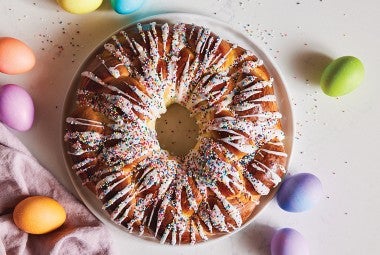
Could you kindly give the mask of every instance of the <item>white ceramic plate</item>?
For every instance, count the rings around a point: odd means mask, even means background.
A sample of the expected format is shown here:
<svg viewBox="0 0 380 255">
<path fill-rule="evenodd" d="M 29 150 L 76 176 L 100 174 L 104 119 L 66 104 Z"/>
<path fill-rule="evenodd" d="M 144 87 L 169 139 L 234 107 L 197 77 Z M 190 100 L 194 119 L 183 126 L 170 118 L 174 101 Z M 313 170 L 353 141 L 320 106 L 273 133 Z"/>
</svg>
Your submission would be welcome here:
<svg viewBox="0 0 380 255">
<path fill-rule="evenodd" d="M 122 28 L 123 29 L 133 26 L 139 23 L 156 21 L 158 23 L 175 23 L 180 22 L 194 24 L 207 27 L 222 38 L 252 51 L 257 56 L 264 61 L 264 64 L 272 77 L 274 78 L 274 86 L 280 110 L 283 116 L 282 121 L 283 129 L 286 135 L 285 148 L 288 158 L 287 166 L 289 166 L 292 151 L 293 137 L 293 130 L 294 124 L 290 100 L 286 88 L 285 82 L 277 66 L 269 55 L 266 54 L 265 51 L 249 38 L 239 31 L 232 28 L 227 24 L 221 21 L 208 17 L 195 14 L 183 13 L 166 13 L 148 17 L 130 24 Z M 110 220 L 108 215 L 105 211 L 101 209 L 101 204 L 94 194 L 81 185 L 79 178 L 70 169 L 68 158 L 65 156 L 67 166 L 67 170 L 74 187 L 85 204 L 89 208 L 91 212 L 107 225 L 112 228 L 117 228 L 124 231 L 126 239 L 131 238 L 138 238 L 134 235 L 130 234 L 122 227 Z M 228 236 L 239 231 L 253 221 L 256 216 L 260 213 L 273 197 L 276 191 L 276 188 L 268 195 L 262 198 L 259 206 L 257 206 L 247 222 L 239 229 L 231 233 L 213 236 L 205 243 Z M 63 127 L 67 116 L 71 113 L 75 102 L 75 94 L 81 69 L 81 67 L 74 78 L 70 89 L 66 98 L 64 112 L 62 122 Z M 140 240 L 145 239 L 158 243 L 157 239 L 149 237 L 138 237 Z M 64 130 L 62 127 L 62 138 Z"/>
</svg>

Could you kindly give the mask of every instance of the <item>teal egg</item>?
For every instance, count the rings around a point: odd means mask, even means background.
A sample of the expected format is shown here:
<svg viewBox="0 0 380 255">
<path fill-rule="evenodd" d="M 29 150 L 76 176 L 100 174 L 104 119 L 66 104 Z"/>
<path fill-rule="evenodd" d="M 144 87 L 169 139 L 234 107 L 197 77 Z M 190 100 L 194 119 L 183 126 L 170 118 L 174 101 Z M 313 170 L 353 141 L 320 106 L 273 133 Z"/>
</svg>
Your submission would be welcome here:
<svg viewBox="0 0 380 255">
<path fill-rule="evenodd" d="M 145 0 L 111 0 L 111 3 L 112 7 L 117 13 L 122 14 L 129 14 L 134 12 L 137 10 L 144 4 Z"/>
<path fill-rule="evenodd" d="M 324 70 L 322 74 L 320 84 L 323 92 L 329 96 L 341 96 L 349 93 L 356 89 L 362 82 L 364 78 L 364 67 L 362 63 L 358 58 L 351 56 L 345 56 L 337 59 L 330 63 Z"/>
</svg>

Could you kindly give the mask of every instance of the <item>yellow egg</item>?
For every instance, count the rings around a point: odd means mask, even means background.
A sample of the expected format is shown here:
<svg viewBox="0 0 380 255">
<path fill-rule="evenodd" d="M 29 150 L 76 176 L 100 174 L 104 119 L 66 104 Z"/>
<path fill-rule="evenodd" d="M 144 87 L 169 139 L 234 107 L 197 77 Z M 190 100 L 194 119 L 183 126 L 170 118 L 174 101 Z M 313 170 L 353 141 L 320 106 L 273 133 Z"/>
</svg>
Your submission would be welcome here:
<svg viewBox="0 0 380 255">
<path fill-rule="evenodd" d="M 83 14 L 91 12 L 96 10 L 102 4 L 102 0 L 57 0 L 58 4 L 66 11 L 75 14 Z"/>
<path fill-rule="evenodd" d="M 25 199 L 18 203 L 14 210 L 13 215 L 13 220 L 17 227 L 26 232 L 32 234 L 44 234 L 52 231 L 58 228 L 65 222 L 66 218 L 66 213 L 63 207 L 55 200 L 49 197 L 43 196 L 33 196 Z"/>
<path fill-rule="evenodd" d="M 7 74 L 18 74 L 26 72 L 30 70 L 34 67 L 35 63 L 35 56 L 32 50 L 25 44 L 21 41 L 17 39 L 9 37 L 0 37 L 0 72 Z"/>
</svg>

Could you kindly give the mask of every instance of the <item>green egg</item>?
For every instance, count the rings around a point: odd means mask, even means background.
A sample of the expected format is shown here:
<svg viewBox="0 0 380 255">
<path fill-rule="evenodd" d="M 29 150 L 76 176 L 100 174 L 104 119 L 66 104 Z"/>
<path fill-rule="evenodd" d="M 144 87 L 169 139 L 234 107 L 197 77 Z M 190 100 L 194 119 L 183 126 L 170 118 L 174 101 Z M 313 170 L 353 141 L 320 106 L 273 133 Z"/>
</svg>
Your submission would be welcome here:
<svg viewBox="0 0 380 255">
<path fill-rule="evenodd" d="M 332 62 L 324 69 L 320 82 L 321 87 L 325 94 L 329 96 L 341 96 L 349 93 L 356 89 L 360 85 L 364 78 L 364 67 L 362 63 L 358 58 L 351 56 L 344 56 L 337 59 Z"/>
</svg>

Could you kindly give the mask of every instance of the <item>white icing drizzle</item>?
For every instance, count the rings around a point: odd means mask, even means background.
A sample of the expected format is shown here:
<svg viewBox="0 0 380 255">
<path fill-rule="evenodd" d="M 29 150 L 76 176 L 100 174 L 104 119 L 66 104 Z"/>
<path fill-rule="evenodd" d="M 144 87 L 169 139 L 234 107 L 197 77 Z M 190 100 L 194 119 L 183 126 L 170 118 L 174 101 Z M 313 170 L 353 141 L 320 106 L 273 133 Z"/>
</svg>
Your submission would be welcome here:
<svg viewBox="0 0 380 255">
<path fill-rule="evenodd" d="M 172 194 L 172 189 L 170 189 L 168 193 L 167 191 L 166 194 L 164 198 L 158 211 L 157 223 L 156 226 L 155 236 L 156 238 L 159 229 L 164 218 L 166 209 L 169 204 L 171 200 L 170 198 Z"/>
<path fill-rule="evenodd" d="M 170 233 L 171 229 L 172 226 L 170 225 L 168 225 L 165 230 L 164 233 L 161 238 L 160 241 L 161 244 L 165 243 L 165 242 L 167 238 Z"/>
<path fill-rule="evenodd" d="M 142 236 L 143 236 L 145 228 L 146 220 L 148 218 L 144 217 L 142 223 L 139 227 L 139 234 L 137 235 Z"/>
<path fill-rule="evenodd" d="M 209 206 L 206 202 L 202 202 L 203 204 L 203 208 L 201 203 L 201 208 L 198 212 L 198 214 L 201 220 L 205 223 L 207 227 L 209 232 L 212 233 L 213 231 L 213 227 L 211 219 L 211 215 L 209 213 Z"/>
<path fill-rule="evenodd" d="M 263 65 L 263 61 L 259 59 L 260 60 L 254 61 L 248 61 L 244 62 L 243 67 L 242 65 L 242 69 L 243 73 L 247 73 L 247 74 L 251 73 L 251 71 L 259 66 Z"/>
<path fill-rule="evenodd" d="M 224 195 L 220 193 L 220 192 L 218 189 L 214 188 L 213 191 L 221 202 L 222 202 L 223 206 L 228 213 L 230 217 L 234 220 L 238 228 L 239 227 L 242 225 L 242 219 L 239 210 L 230 203 L 228 201 Z"/>
<path fill-rule="evenodd" d="M 244 171 L 244 175 L 250 182 L 258 194 L 262 195 L 266 195 L 269 194 L 270 190 L 270 189 L 258 179 L 254 177 L 253 176 L 252 174 L 247 171 Z"/>
<path fill-rule="evenodd" d="M 148 58 L 147 54 L 148 54 L 146 49 L 138 43 L 133 39 L 132 40 L 132 41 L 134 45 L 137 50 L 138 56 L 141 62 L 144 63 L 145 61 L 149 61 Z"/>
<path fill-rule="evenodd" d="M 165 23 L 156 29 L 156 22 L 148 24 L 137 24 L 137 31 L 142 40 L 129 36 L 125 30 L 118 35 L 112 36 L 112 40 L 104 45 L 104 49 L 120 62 L 111 67 L 99 55 L 98 60 L 115 79 L 119 79 L 125 66 L 130 74 L 141 85 L 127 84 L 124 80 L 122 86 L 109 84 L 90 71 L 83 71 L 82 78 L 91 80 L 102 87 L 102 93 L 96 93 L 96 85 L 78 89 L 78 103 L 91 107 L 112 120 L 112 124 L 104 124 L 96 120 L 69 117 L 65 121 L 74 126 L 78 125 L 100 128 L 101 131 L 68 131 L 65 136 L 65 141 L 71 144 L 69 154 L 80 155 L 88 152 L 95 153 L 96 157 L 87 158 L 71 166 L 77 174 L 86 173 L 89 168 L 100 167 L 94 179 L 98 198 L 104 201 L 103 208 L 109 211 L 111 219 L 124 226 L 131 232 L 138 229 L 139 235 L 143 235 L 146 227 L 151 229 L 156 237 L 160 234 L 160 242 L 181 243 L 183 234 L 189 231 L 191 244 L 197 243 L 197 233 L 202 240 L 208 240 L 204 227 L 212 234 L 215 229 L 221 232 L 229 232 L 241 226 L 243 222 L 239 211 L 217 187 L 222 184 L 233 194 L 251 196 L 246 189 L 240 173 L 251 183 L 259 195 L 266 195 L 271 190 L 263 182 L 254 176 L 239 162 L 239 158 L 225 147 L 226 143 L 253 159 L 257 152 L 280 157 L 287 157 L 285 152 L 260 148 L 264 144 L 274 140 L 273 145 L 282 146 L 283 132 L 276 127 L 281 113 L 264 111 L 263 103 L 276 101 L 276 97 L 270 93 L 262 95 L 264 87 L 272 86 L 274 80 L 263 81 L 256 78 L 254 69 L 264 64 L 261 60 L 252 61 L 253 52 L 247 51 L 233 57 L 234 63 L 226 66 L 226 62 L 238 46 L 233 44 L 223 55 L 220 50 L 222 39 L 212 34 L 209 29 L 180 23 L 170 26 Z M 234 116 L 216 117 L 210 121 L 200 120 L 202 127 L 200 132 L 225 134 L 216 139 L 204 138 L 199 140 L 200 147 L 181 159 L 174 159 L 160 149 L 155 131 L 147 127 L 147 120 L 154 120 L 166 111 L 164 98 L 168 92 L 171 100 L 187 107 L 193 115 L 211 112 L 216 115 L 226 109 Z M 276 171 L 280 170 L 285 174 L 285 168 L 279 164 L 268 167 L 258 160 L 250 160 L 249 164 L 258 171 L 264 172 L 275 186 L 282 180 Z M 194 41 L 193 56 L 183 54 L 183 48 L 190 47 L 189 40 Z M 186 208 L 195 211 L 191 216 L 183 215 L 182 201 L 186 202 Z M 215 194 L 218 202 L 209 204 L 208 197 L 210 193 Z M 133 170 L 127 174 L 121 169 L 134 163 Z M 173 219 L 171 223 L 164 221 L 169 214 Z M 139 176 L 131 183 L 130 176 Z M 225 222 L 230 217 L 235 224 Z M 163 56 L 159 46 L 162 42 Z M 184 64 L 180 73 L 179 64 Z"/>
<path fill-rule="evenodd" d="M 108 184 L 112 182 L 117 178 L 122 175 L 120 174 L 122 173 L 118 172 L 107 176 L 99 181 L 96 186 L 97 191 L 98 190 L 100 189 L 107 184 Z M 102 196 L 101 194 L 100 196 Z"/>
<path fill-rule="evenodd" d="M 282 157 L 287 157 L 287 154 L 283 152 L 276 151 L 265 149 L 260 149 L 260 152 L 265 152 L 269 154 L 271 154 Z"/>
<path fill-rule="evenodd" d="M 144 178 L 136 192 L 139 193 L 143 192 L 148 189 L 160 182 L 160 177 L 158 171 L 158 169 L 151 169 L 151 171 L 147 174 L 145 174 Z"/>
<path fill-rule="evenodd" d="M 116 78 L 120 77 L 120 73 L 119 71 L 115 72 L 115 68 L 120 67 L 118 66 L 124 65 L 130 73 L 133 72 L 131 68 L 131 62 L 127 55 L 125 54 L 124 50 L 121 45 L 116 36 L 112 37 L 116 45 L 116 47 L 112 44 L 107 42 L 104 46 L 105 49 L 111 53 L 114 57 L 118 59 L 121 63 L 117 65 L 114 67 L 108 67 L 105 65 L 105 61 L 100 58 L 100 55 L 99 58 L 101 62 L 108 70 L 111 74 L 112 75 Z"/>
<path fill-rule="evenodd" d="M 91 126 L 100 128 L 104 128 L 103 124 L 101 122 L 88 119 L 78 118 L 67 117 L 66 120 L 67 123 L 74 125 L 78 125 Z"/>
<path fill-rule="evenodd" d="M 137 55 L 137 52 L 134 46 L 128 36 L 126 32 L 124 31 L 119 32 L 123 35 L 129 46 L 132 50 L 135 55 Z"/>
<path fill-rule="evenodd" d="M 238 112 L 250 110 L 255 108 L 259 110 L 256 111 L 260 112 L 262 111 L 262 107 L 261 104 L 256 104 L 252 102 L 248 102 L 246 101 L 235 105 L 233 105 L 233 109 Z"/>
<path fill-rule="evenodd" d="M 87 158 L 82 161 L 78 163 L 73 165 L 72 168 L 74 170 L 80 169 L 82 167 L 96 160 L 96 158 Z"/>
<path fill-rule="evenodd" d="M 144 42 L 145 43 L 146 43 L 145 34 L 143 29 L 141 23 L 137 23 L 137 28 L 139 32 L 139 33 L 141 36 Z"/>
<path fill-rule="evenodd" d="M 190 234 L 191 242 L 189 243 L 194 244 L 196 243 L 196 237 L 195 233 L 196 235 L 195 231 L 194 222 L 192 219 L 190 222 Z"/>
<path fill-rule="evenodd" d="M 90 167 L 81 168 L 77 169 L 76 174 L 78 175 L 84 173 L 86 173 L 88 169 L 92 168 L 94 166 L 88 166 Z"/>
<path fill-rule="evenodd" d="M 215 204 L 213 208 L 210 212 L 210 217 L 213 227 L 214 227 L 220 231 L 223 232 L 229 232 L 229 230 L 225 221 L 225 217 L 218 206 Z"/>
<path fill-rule="evenodd" d="M 80 132 L 74 131 L 76 132 L 70 132 L 66 133 L 64 137 L 65 141 L 69 140 L 70 139 L 74 139 L 79 140 L 77 141 L 81 143 L 85 143 L 89 146 L 92 147 L 97 146 L 102 142 L 102 138 L 103 136 L 97 132 L 92 131 L 88 131 Z"/>
<path fill-rule="evenodd" d="M 103 199 L 106 195 L 118 185 L 126 180 L 126 177 L 122 179 L 109 186 L 106 187 L 106 189 L 103 189 L 98 196 L 99 199 Z M 104 182 L 104 179 L 103 180 Z"/>
<path fill-rule="evenodd" d="M 145 198 L 137 198 L 137 199 L 134 210 L 133 217 L 128 223 L 127 226 L 127 230 L 128 228 L 131 233 L 133 231 L 133 227 L 135 223 L 139 221 L 141 222 L 143 219 L 146 208 L 150 205 L 152 196 L 154 196 L 152 194 L 148 194 Z"/>
<path fill-rule="evenodd" d="M 239 116 L 242 118 L 246 118 L 255 117 L 259 118 L 259 121 L 264 121 L 268 119 L 278 119 L 282 118 L 282 117 L 281 113 L 277 112 L 262 112 L 264 113 L 252 114 L 248 114 Z"/>
<path fill-rule="evenodd" d="M 204 230 L 199 221 L 197 221 L 197 229 L 200 236 L 203 240 L 208 240 L 208 238 L 205 233 Z"/>
<path fill-rule="evenodd" d="M 162 32 L 163 45 L 164 51 L 165 53 L 167 49 L 166 50 L 167 45 L 167 41 L 169 33 L 169 27 L 167 23 L 166 23 L 164 24 L 163 24 L 161 28 Z"/>
<path fill-rule="evenodd" d="M 173 30 L 173 38 L 171 48 L 171 54 L 174 55 L 178 55 L 178 54 L 182 48 L 186 47 L 185 42 L 186 42 L 185 31 L 186 29 L 185 24 L 181 23 L 177 23 L 179 24 L 175 24 Z"/>
<path fill-rule="evenodd" d="M 254 153 L 258 148 L 252 143 L 256 138 L 262 131 L 264 127 L 263 126 L 241 118 L 225 117 L 221 117 L 213 120 L 210 124 L 208 129 L 211 130 L 223 132 L 230 134 L 231 135 L 224 138 L 219 138 L 219 140 L 224 142 L 234 147 L 240 151 L 250 154 L 250 153 Z M 235 132 L 239 130 L 241 132 Z"/>
<path fill-rule="evenodd" d="M 124 208 L 126 208 L 126 209 L 122 216 L 117 219 L 117 222 L 120 223 L 126 218 L 129 212 L 130 206 L 130 202 L 136 197 L 132 194 L 129 194 L 118 206 L 111 214 L 111 218 L 116 221 L 117 216 L 121 213 Z M 115 196 L 106 203 L 104 204 L 104 208 L 108 208 L 110 206 L 116 201 L 122 197 L 126 195 L 133 190 L 134 186 L 132 185 L 127 185 L 125 188 L 115 194 Z"/>
<path fill-rule="evenodd" d="M 276 187 L 281 180 L 281 178 L 275 171 L 275 170 L 268 167 L 264 164 L 261 162 L 257 160 L 254 160 L 255 163 L 252 163 L 252 166 L 258 170 L 264 172 L 271 180 L 274 184 Z"/>
<path fill-rule="evenodd" d="M 149 118 L 157 118 L 161 112 L 158 106 L 155 105 L 156 103 L 152 101 L 152 99 L 136 87 L 125 83 L 137 96 L 139 99 L 139 101 L 134 98 L 128 94 L 116 87 L 105 83 L 102 80 L 92 73 L 87 71 L 82 73 L 82 77 L 86 77 L 94 81 L 98 84 L 107 88 L 114 92 L 120 95 L 112 95 L 104 93 L 102 95 L 107 98 L 111 105 L 117 106 L 125 112 L 127 116 L 135 115 L 130 111 L 132 107 L 136 111 L 141 113 Z M 148 108 L 147 105 L 152 106 Z"/>
<path fill-rule="evenodd" d="M 152 219 L 154 215 L 155 210 L 158 202 L 158 200 L 157 198 L 154 202 L 152 211 L 151 212 L 147 226 L 149 227 L 151 224 Z"/>
<path fill-rule="evenodd" d="M 265 95 L 265 96 L 252 100 L 255 102 L 272 102 L 276 101 L 276 96 L 274 95 Z"/>
<path fill-rule="evenodd" d="M 221 57 L 218 61 L 213 67 L 213 69 L 217 70 L 224 64 L 227 59 L 228 55 L 232 52 L 232 50 L 236 48 L 237 47 L 231 47 L 225 55 Z"/>
<path fill-rule="evenodd" d="M 187 61 L 181 76 L 177 92 L 177 98 L 179 101 L 183 101 L 185 96 L 188 92 L 190 84 L 191 78 L 189 75 L 190 57 L 189 57 Z"/>
</svg>

